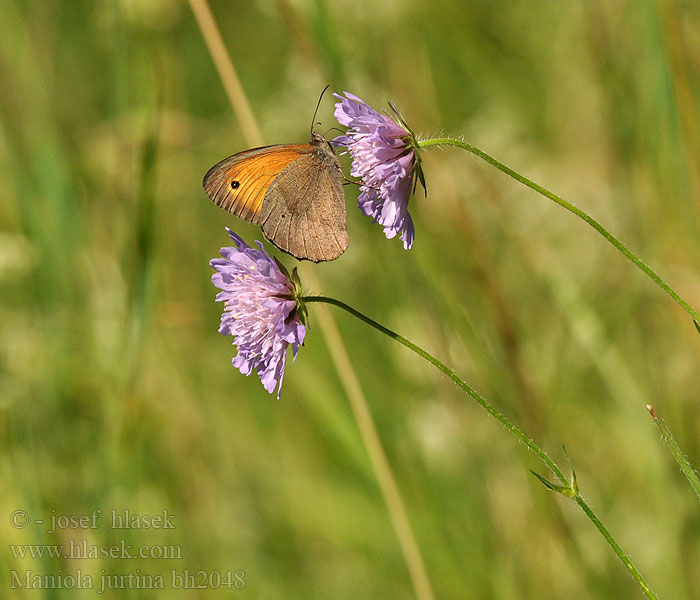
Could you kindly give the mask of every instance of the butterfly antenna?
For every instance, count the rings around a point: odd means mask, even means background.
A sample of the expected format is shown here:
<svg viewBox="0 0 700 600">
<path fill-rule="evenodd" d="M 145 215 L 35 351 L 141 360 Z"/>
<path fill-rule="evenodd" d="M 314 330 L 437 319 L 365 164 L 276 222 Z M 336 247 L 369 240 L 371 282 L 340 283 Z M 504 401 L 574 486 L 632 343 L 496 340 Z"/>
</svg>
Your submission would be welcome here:
<svg viewBox="0 0 700 600">
<path fill-rule="evenodd" d="M 321 94 L 317 103 L 317 104 L 312 120 L 311 132 L 309 133 L 313 134 L 313 129 L 316 124 L 317 124 L 315 121 L 318 110 L 320 106 L 321 101 L 325 93 L 330 86 L 330 84 L 329 84 L 327 85 L 326 85 Z"/>
</svg>

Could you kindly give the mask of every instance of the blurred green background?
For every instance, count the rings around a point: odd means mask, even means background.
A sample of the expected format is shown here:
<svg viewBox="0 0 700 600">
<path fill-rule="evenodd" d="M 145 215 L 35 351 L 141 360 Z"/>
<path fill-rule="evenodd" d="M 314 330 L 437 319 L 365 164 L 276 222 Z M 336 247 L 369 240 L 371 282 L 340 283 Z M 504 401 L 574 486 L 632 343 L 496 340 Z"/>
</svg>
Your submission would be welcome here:
<svg viewBox="0 0 700 600">
<path fill-rule="evenodd" d="M 311 305 L 312 328 L 295 364 L 288 366 L 281 401 L 265 393 L 257 377 L 245 378 L 230 365 L 235 349 L 217 331 L 220 313 L 208 263 L 228 241 L 226 225 L 253 242 L 262 232 L 213 206 L 201 189 L 201 177 L 214 162 L 247 147 L 188 2 L 161 0 L 3 0 L 0 14 L 0 596 L 11 598 L 94 598 L 97 590 L 13 590 L 11 573 L 62 574 L 119 574 L 164 575 L 165 590 L 107 589 L 104 598 L 412 598 L 414 590 L 373 471 Z M 346 186 L 350 249 L 335 263 L 303 266 L 316 272 L 325 293 L 347 302 L 435 353 L 563 464 L 562 443 L 573 460 L 582 492 L 661 598 L 700 598 L 700 512 L 696 499 L 664 447 L 644 405 L 653 403 L 695 466 L 700 465 L 700 339 L 686 314 L 587 225 L 465 152 L 434 148 L 423 155 L 429 195 L 411 200 L 417 239 L 410 253 L 354 208 L 357 189 Z M 554 2 L 541 0 L 477 1 L 214 0 L 210 5 L 267 143 L 305 142 L 317 97 L 327 82 L 336 91 L 349 90 L 381 109 L 392 98 L 418 133 L 459 135 L 594 215 L 696 307 L 700 302 L 700 4 L 691 0 Z M 397 344 L 338 311 L 334 312 L 405 502 L 437 599 L 640 598 L 637 585 L 576 505 L 547 491 L 527 471 L 543 466 L 442 375 Z M 70 543 L 179 546 L 182 559 L 61 559 L 16 557 L 9 545 Z M 179 590 L 170 586 L 170 570 L 245 571 L 245 589 Z M 110 529 L 111 510 L 175 515 L 175 529 Z M 91 514 L 103 510 L 98 528 L 47 531 L 52 516 Z M 322 134 L 335 125 L 330 95 L 318 111 Z M 26 529 L 12 527 L 10 515 L 21 508 L 31 520 Z"/>
</svg>

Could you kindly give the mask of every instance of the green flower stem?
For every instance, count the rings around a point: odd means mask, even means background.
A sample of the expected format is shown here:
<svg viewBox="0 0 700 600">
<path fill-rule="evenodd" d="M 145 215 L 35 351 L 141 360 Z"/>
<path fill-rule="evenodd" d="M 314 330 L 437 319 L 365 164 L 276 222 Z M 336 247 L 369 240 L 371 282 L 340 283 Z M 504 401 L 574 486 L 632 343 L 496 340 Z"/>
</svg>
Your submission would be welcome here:
<svg viewBox="0 0 700 600">
<path fill-rule="evenodd" d="M 510 433 L 530 450 L 550 469 L 563 484 L 570 485 L 565 475 L 552 459 L 540 447 L 478 393 L 474 390 L 453 371 L 436 358 L 426 351 L 397 333 L 387 328 L 348 305 L 333 298 L 322 296 L 305 296 L 299 299 L 304 303 L 320 302 L 329 304 L 339 307 L 369 325 L 405 346 L 435 366 L 471 397 L 506 429 Z M 580 495 L 576 493 L 574 499 L 600 532 L 638 583 L 649 599 L 658 600 L 657 596 L 652 590 L 626 554 Z"/>
<path fill-rule="evenodd" d="M 302 298 L 303 303 L 318 302 L 324 302 L 339 307 L 407 347 L 428 361 L 449 377 L 512 434 L 540 458 L 555 474 L 562 483 L 568 484 L 566 477 L 553 460 L 538 446 L 479 394 L 468 385 L 449 368 L 436 358 L 421 348 L 397 333 L 385 327 L 346 304 L 333 298 L 320 296 L 306 296 Z"/>
<path fill-rule="evenodd" d="M 647 408 L 659 429 L 663 441 L 667 446 L 673 455 L 679 467 L 699 499 L 700 501 L 700 481 L 697 474 L 690 464 L 687 458 L 682 451 L 664 420 L 659 417 L 651 405 L 647 405 Z"/>
<path fill-rule="evenodd" d="M 555 194 L 513 170 L 501 162 L 472 145 L 463 141 L 450 138 L 435 138 L 417 141 L 418 148 L 440 145 L 451 145 L 469 151 L 519 182 L 556 203 L 586 222 L 605 238 L 616 248 L 658 285 L 696 321 L 700 321 L 700 314 L 673 290 L 665 281 L 615 237 L 593 218 L 583 211 Z"/>
<path fill-rule="evenodd" d="M 596 515 L 579 494 L 577 494 L 574 499 L 589 519 L 590 519 L 630 572 L 648 598 L 658 600 L 658 596 L 649 586 L 626 554 L 600 521 Z"/>
</svg>

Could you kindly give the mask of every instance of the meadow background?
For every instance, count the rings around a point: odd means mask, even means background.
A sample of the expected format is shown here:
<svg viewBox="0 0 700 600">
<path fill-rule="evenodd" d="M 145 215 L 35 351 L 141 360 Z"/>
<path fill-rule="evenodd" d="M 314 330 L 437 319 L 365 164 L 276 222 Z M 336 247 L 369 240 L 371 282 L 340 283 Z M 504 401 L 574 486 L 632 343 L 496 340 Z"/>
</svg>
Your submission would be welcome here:
<svg viewBox="0 0 700 600">
<path fill-rule="evenodd" d="M 14 598 L 94 598 L 95 590 L 9 590 L 11 571 L 164 574 L 172 569 L 245 570 L 245 590 L 116 590 L 104 598 L 411 598 L 414 593 L 394 530 L 312 305 L 310 332 L 295 364 L 288 367 L 280 402 L 230 366 L 235 348 L 217 332 L 220 313 L 208 263 L 228 241 L 225 225 L 252 241 L 262 233 L 214 206 L 201 190 L 201 177 L 217 160 L 248 147 L 188 3 L 163 0 L 3 0 L 0 11 L 0 596 Z M 410 253 L 355 209 L 357 189 L 346 185 L 350 248 L 337 262 L 302 268 L 315 271 L 323 293 L 349 303 L 435 353 L 564 465 L 562 443 L 573 460 L 583 494 L 662 599 L 700 598 L 700 513 L 698 502 L 664 446 L 644 405 L 650 402 L 667 422 L 694 466 L 700 464 L 700 337 L 686 314 L 587 225 L 464 151 L 432 148 L 423 155 L 429 194 L 411 200 L 417 239 Z M 328 82 L 334 91 L 350 90 L 379 109 L 394 99 L 417 133 L 459 135 L 598 218 L 696 307 L 700 304 L 700 6 L 691 0 L 552 2 L 542 0 L 476 1 L 247 0 L 210 3 L 266 143 L 305 142 L 317 96 Z M 337 310 L 334 314 L 396 477 L 437 599 L 640 598 L 639 587 L 575 504 L 544 489 L 527 469 L 546 474 L 540 463 L 446 378 L 405 349 Z M 57 544 L 73 539 L 98 544 L 170 544 L 182 547 L 181 561 L 15 559 L 7 544 Z M 11 527 L 9 515 L 19 508 L 35 519 L 104 510 L 100 528 L 47 534 L 45 526 Z M 106 517 L 112 508 L 139 514 L 174 513 L 174 530 L 110 530 Z M 331 96 L 325 96 L 319 114 L 322 134 L 335 125 Z"/>
</svg>

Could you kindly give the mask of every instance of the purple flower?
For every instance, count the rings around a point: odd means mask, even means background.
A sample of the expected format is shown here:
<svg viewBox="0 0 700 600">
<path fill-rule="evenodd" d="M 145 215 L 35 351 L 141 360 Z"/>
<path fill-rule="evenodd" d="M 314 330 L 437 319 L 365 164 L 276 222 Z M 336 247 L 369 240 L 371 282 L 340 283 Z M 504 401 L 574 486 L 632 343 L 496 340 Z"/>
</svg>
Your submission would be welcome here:
<svg viewBox="0 0 700 600">
<path fill-rule="evenodd" d="M 233 342 L 238 347 L 238 354 L 233 360 L 233 365 L 246 375 L 256 371 L 265 389 L 272 394 L 276 387 L 279 400 L 284 373 L 287 346 L 291 343 L 294 359 L 305 337 L 305 309 L 299 298 L 301 292 L 295 268 L 291 279 L 286 269 L 266 252 L 260 242 L 256 242 L 259 249 L 250 247 L 238 235 L 226 228 L 235 245 L 221 248 L 222 258 L 211 259 L 210 264 L 217 271 L 212 276 L 212 283 L 221 290 L 215 300 L 225 302 L 219 330 L 221 334 L 235 336 Z"/>
<path fill-rule="evenodd" d="M 403 127 L 389 117 L 376 111 L 359 98 L 345 91 L 345 97 L 334 94 L 341 102 L 336 103 L 335 118 L 348 129 L 346 134 L 335 138 L 332 144 L 346 147 L 352 157 L 351 175 L 362 179 L 358 204 L 362 212 L 384 226 L 384 232 L 387 238 L 392 238 L 400 233 L 405 249 L 411 249 L 414 237 L 414 226 L 408 210 L 408 203 L 415 177 L 423 181 L 419 158 L 417 154 L 415 137 L 400 117 Z"/>
</svg>

